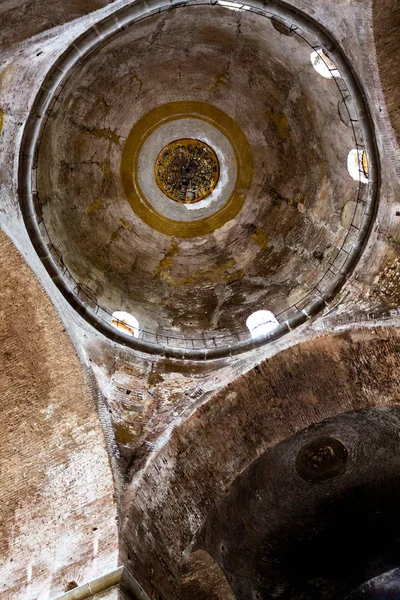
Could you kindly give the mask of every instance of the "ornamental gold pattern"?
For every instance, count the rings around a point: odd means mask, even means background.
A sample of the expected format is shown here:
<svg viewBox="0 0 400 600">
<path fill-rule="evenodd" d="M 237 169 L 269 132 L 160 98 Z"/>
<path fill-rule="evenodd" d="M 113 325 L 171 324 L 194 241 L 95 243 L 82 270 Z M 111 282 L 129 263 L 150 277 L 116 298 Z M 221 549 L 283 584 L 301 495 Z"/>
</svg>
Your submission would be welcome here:
<svg viewBox="0 0 400 600">
<path fill-rule="evenodd" d="M 202 200 L 211 194 L 218 182 L 220 172 L 218 159 L 212 148 L 204 142 L 196 139 L 179 139 L 169 144 L 159 153 L 155 165 L 155 175 L 158 186 L 163 193 L 171 199 L 182 204 L 193 204 Z"/>
<path fill-rule="evenodd" d="M 204 102 L 192 101 L 179 101 L 165 104 L 156 107 L 144 115 L 131 129 L 123 147 L 120 169 L 122 183 L 126 197 L 134 213 L 151 228 L 167 236 L 185 239 L 206 236 L 235 218 L 241 211 L 246 201 L 248 191 L 251 187 L 254 173 L 254 162 L 251 148 L 247 138 L 237 123 L 224 112 L 215 106 Z M 143 192 L 139 183 L 139 157 L 143 145 L 152 133 L 165 123 L 171 123 L 177 120 L 190 118 L 201 120 L 212 126 L 225 136 L 233 148 L 237 170 L 237 175 L 233 191 L 223 206 L 214 213 L 192 221 L 178 221 L 164 215 L 154 209 Z"/>
</svg>

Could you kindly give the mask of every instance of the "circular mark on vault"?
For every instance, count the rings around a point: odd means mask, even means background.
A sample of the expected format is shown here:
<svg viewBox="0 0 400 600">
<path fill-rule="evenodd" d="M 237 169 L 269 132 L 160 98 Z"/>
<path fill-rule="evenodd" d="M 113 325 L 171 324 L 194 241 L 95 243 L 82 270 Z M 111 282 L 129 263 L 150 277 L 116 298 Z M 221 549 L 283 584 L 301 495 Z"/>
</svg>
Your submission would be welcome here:
<svg viewBox="0 0 400 600">
<path fill-rule="evenodd" d="M 346 467 L 348 456 L 348 451 L 341 441 L 334 438 L 327 437 L 323 437 L 312 441 L 305 445 L 299 452 L 296 458 L 295 468 L 300 477 L 309 482 L 319 482 L 331 479 L 343 473 Z"/>
</svg>

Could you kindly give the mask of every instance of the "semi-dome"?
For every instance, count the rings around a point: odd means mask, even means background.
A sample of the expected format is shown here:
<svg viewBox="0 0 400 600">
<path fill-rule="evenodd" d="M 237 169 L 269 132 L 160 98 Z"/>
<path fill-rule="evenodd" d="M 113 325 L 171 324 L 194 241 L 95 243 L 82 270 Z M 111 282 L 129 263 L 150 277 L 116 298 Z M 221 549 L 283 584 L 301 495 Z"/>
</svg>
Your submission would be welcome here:
<svg viewBox="0 0 400 600">
<path fill-rule="evenodd" d="M 40 134 L 34 180 L 41 232 L 65 281 L 97 317 L 111 323 L 115 311 L 127 312 L 139 322 L 140 338 L 154 345 L 198 348 L 233 345 L 252 337 L 245 320 L 258 310 L 270 311 L 280 323 L 305 320 L 313 303 L 320 309 L 344 281 L 363 243 L 372 212 L 371 169 L 372 155 L 366 153 L 355 100 L 337 65 L 327 58 L 326 67 L 333 77 L 320 76 L 311 59 L 318 48 L 309 33 L 248 7 L 222 2 L 217 6 L 196 4 L 149 15 L 119 27 L 103 41 L 101 27 L 89 35 L 97 36 L 96 45 L 80 60 L 75 45 L 75 63 L 70 71 L 61 65 L 64 78 L 48 108 Z M 348 172 L 348 155 L 355 149 L 361 152 L 359 182 Z M 259 343 L 264 336 L 252 336 Z M 320 48 L 318 61 L 325 56 Z"/>
</svg>

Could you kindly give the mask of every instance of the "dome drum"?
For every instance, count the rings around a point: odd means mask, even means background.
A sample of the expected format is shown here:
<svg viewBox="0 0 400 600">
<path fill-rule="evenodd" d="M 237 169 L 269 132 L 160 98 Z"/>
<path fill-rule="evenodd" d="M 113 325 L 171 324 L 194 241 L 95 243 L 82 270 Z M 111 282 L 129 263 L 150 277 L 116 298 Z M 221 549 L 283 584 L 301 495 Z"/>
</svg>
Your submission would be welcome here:
<svg viewBox="0 0 400 600">
<path fill-rule="evenodd" d="M 359 85 L 336 43 L 303 15 L 276 2 L 262 9 L 251 2 L 236 7 L 243 12 L 242 26 L 247 44 L 257 56 L 254 63 L 260 83 L 253 83 L 253 111 L 248 110 L 247 90 L 240 86 L 241 69 L 246 72 L 245 56 L 240 55 L 231 71 L 219 74 L 207 66 L 206 54 L 180 60 L 180 76 L 188 85 L 162 98 L 163 75 L 160 70 L 160 83 L 148 78 L 139 56 L 131 66 L 129 86 L 139 94 L 128 115 L 123 107 L 123 94 L 98 97 L 92 123 L 84 108 L 96 98 L 95 72 L 104 67 L 103 54 L 114 60 L 139 38 L 146 35 L 154 20 L 164 19 L 170 36 L 181 34 L 184 45 L 186 27 L 174 2 L 160 15 L 154 15 L 153 7 L 138 1 L 121 9 L 81 36 L 51 69 L 40 90 L 25 129 L 20 159 L 20 201 L 25 223 L 36 250 L 63 295 L 86 320 L 111 339 L 144 352 L 198 360 L 218 358 L 251 350 L 278 338 L 318 314 L 334 297 L 354 268 L 367 239 L 376 206 L 379 181 L 378 160 L 371 122 Z M 293 112 L 281 112 L 279 96 L 270 107 L 255 91 L 258 85 L 277 90 L 272 69 L 278 52 L 283 53 L 276 77 L 297 69 L 296 91 L 302 101 L 293 99 Z M 237 44 L 233 35 L 235 11 L 220 17 L 230 7 L 194 2 L 184 6 L 190 24 L 214 11 L 213 27 L 228 48 Z M 342 124 L 337 108 L 340 101 L 342 113 L 351 100 L 351 126 L 343 130 L 344 146 L 339 172 L 333 171 L 340 144 L 333 138 L 331 148 L 318 128 L 330 115 Z M 279 323 L 275 329 L 252 338 L 245 325 L 247 316 L 258 310 L 270 310 Z M 112 327 L 112 313 L 121 310 L 135 315 L 141 324 L 137 338 Z M 341 74 L 325 81 L 313 69 L 309 56 L 320 48 Z M 354 146 L 363 152 L 364 179 L 353 185 L 347 171 L 347 155 Z M 295 139 L 307 135 L 314 136 L 309 146 L 319 150 L 303 164 L 295 162 L 300 155 Z M 276 32 L 274 41 L 264 41 L 268 62 L 263 66 L 254 40 L 269 28 Z M 220 53 L 218 35 L 191 27 L 201 49 L 202 36 L 210 36 L 206 43 Z M 309 131 L 301 130 L 293 115 L 304 110 L 306 94 L 314 115 L 303 113 L 301 119 L 310 120 Z M 129 78 L 122 61 L 114 65 L 116 91 Z M 162 60 L 156 48 L 146 58 L 155 66 L 169 60 L 167 46 Z M 289 24 L 290 35 L 280 36 L 270 19 Z M 195 89 L 192 60 L 197 63 L 204 90 Z M 73 289 L 91 290 L 89 307 Z M 44 167 L 52 156 L 55 162 L 50 174 Z M 55 184 L 58 201 L 53 201 L 51 189 Z M 183 321 L 182 312 L 186 302 L 189 311 Z M 298 56 L 293 55 L 293 44 L 299 44 Z M 84 188 L 93 179 L 90 195 Z M 101 157 L 90 164 L 89 155 Z M 353 215 L 346 206 L 354 203 Z M 131 260 L 132 275 L 126 270 Z M 149 97 L 150 84 L 156 87 Z M 309 167 L 316 171 L 308 177 Z"/>
</svg>

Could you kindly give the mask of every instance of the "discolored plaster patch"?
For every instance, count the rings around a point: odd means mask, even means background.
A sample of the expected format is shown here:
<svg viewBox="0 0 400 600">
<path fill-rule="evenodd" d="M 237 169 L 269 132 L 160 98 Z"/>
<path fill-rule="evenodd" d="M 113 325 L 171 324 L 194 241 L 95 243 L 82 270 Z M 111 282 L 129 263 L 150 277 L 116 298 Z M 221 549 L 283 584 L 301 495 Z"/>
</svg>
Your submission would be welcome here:
<svg viewBox="0 0 400 600">
<path fill-rule="evenodd" d="M 341 215 L 341 223 L 343 227 L 349 227 L 352 221 L 356 208 L 357 205 L 355 201 L 348 201 L 343 208 Z"/>
<path fill-rule="evenodd" d="M 216 76 L 213 84 L 211 89 L 211 93 L 215 93 L 220 87 L 226 85 L 230 82 L 230 78 L 228 73 L 226 72 L 229 68 L 229 64 L 227 68 L 223 73 L 222 73 Z"/>
<path fill-rule="evenodd" d="M 138 441 L 142 433 L 142 427 L 137 425 L 130 424 L 124 425 L 115 423 L 114 426 L 115 438 L 118 444 L 126 445 L 133 444 Z"/>
<path fill-rule="evenodd" d="M 125 219 L 120 218 L 120 226 L 112 233 L 109 241 L 105 247 L 107 249 L 109 249 L 112 244 L 116 241 L 117 241 L 122 231 L 132 232 L 132 228 L 129 222 Z"/>
<path fill-rule="evenodd" d="M 169 286 L 176 288 L 183 286 L 188 287 L 192 287 L 197 286 L 201 283 L 210 283 L 215 285 L 219 283 L 229 283 L 241 280 L 245 275 L 241 268 L 232 272 L 229 271 L 237 265 L 235 259 L 229 259 L 221 265 L 208 265 L 198 268 L 190 275 L 186 277 L 171 276 L 169 271 L 164 278 Z"/>
<path fill-rule="evenodd" d="M 100 101 L 100 103 L 104 110 L 104 114 L 107 115 L 108 115 L 111 110 L 112 107 L 111 106 L 105 99 L 106 98 L 101 98 Z"/>
<path fill-rule="evenodd" d="M 139 87 L 136 98 L 139 98 L 140 95 L 142 90 L 143 84 L 143 82 L 141 78 L 135 73 L 133 76 L 134 80 L 137 82 Z"/>
<path fill-rule="evenodd" d="M 158 384 L 163 382 L 164 378 L 162 374 L 156 370 L 155 371 L 153 367 L 148 376 L 148 387 L 153 390 L 156 386 Z"/>
<path fill-rule="evenodd" d="M 108 129 L 92 127 L 81 126 L 80 131 L 84 134 L 93 136 L 99 139 L 105 139 L 117 145 L 120 145 L 120 137 L 114 132 Z"/>
<path fill-rule="evenodd" d="M 400 246 L 396 253 L 394 250 L 388 251 L 381 267 L 381 271 L 376 281 L 371 290 L 371 296 L 378 302 L 380 306 L 389 309 L 400 307 Z"/>
<path fill-rule="evenodd" d="M 111 180 L 112 174 L 111 164 L 110 159 L 108 156 L 101 164 L 101 166 L 103 170 L 104 175 L 107 180 Z"/>
<path fill-rule="evenodd" d="M 268 250 L 269 248 L 269 239 L 267 235 L 260 229 L 262 228 L 257 227 L 254 233 L 252 233 L 251 237 L 254 242 L 261 248 L 264 250 Z"/>
<path fill-rule="evenodd" d="M 124 228 L 120 227 L 117 229 L 111 234 L 110 239 L 106 246 L 104 247 L 107 249 L 111 248 L 110 247 L 118 238 L 122 229 Z"/>
<path fill-rule="evenodd" d="M 169 249 L 165 255 L 158 264 L 154 270 L 152 276 L 153 280 L 155 279 L 164 280 L 169 279 L 171 270 L 173 265 L 173 261 L 174 257 L 178 255 L 180 251 L 179 244 L 177 240 L 173 238 Z"/>
<path fill-rule="evenodd" d="M 287 116 L 282 112 L 278 112 L 273 109 L 268 108 L 265 112 L 266 116 L 270 119 L 275 126 L 280 139 L 285 140 L 288 136 L 290 132 L 290 125 Z"/>
<path fill-rule="evenodd" d="M 125 219 L 121 218 L 120 221 L 121 225 L 125 231 L 131 232 L 132 231 L 132 227 L 130 223 Z"/>
<path fill-rule="evenodd" d="M 284 204 L 291 207 L 298 208 L 302 212 L 303 212 L 302 208 L 304 204 L 305 199 L 302 195 L 295 198 L 289 198 L 284 195 L 275 189 L 271 188 L 268 192 L 272 199 L 272 205 L 275 206 L 279 205 Z"/>
<path fill-rule="evenodd" d="M 103 208 L 103 200 L 101 199 L 97 199 L 88 207 L 87 211 L 87 215 L 88 217 L 92 217 L 94 215 L 102 208 Z"/>
</svg>

